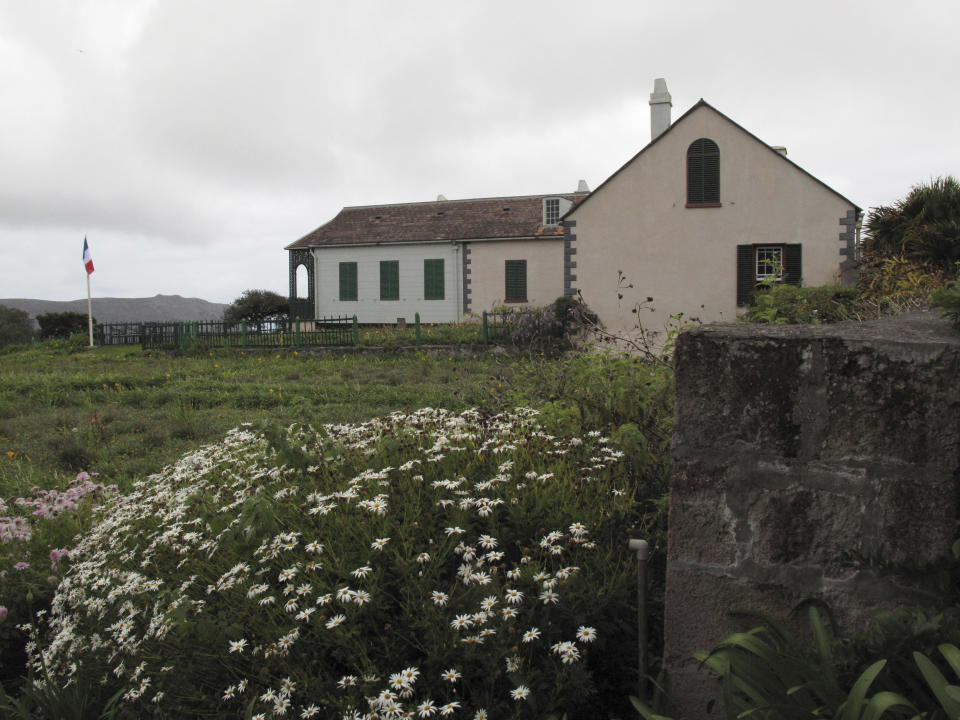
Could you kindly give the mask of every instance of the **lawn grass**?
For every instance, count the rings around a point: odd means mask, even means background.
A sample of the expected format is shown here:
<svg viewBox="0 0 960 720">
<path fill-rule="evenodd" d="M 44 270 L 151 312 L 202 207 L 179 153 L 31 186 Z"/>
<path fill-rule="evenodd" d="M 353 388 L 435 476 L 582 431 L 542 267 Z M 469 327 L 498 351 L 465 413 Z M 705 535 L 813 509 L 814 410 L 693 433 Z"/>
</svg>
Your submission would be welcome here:
<svg viewBox="0 0 960 720">
<path fill-rule="evenodd" d="M 294 350 L 213 350 L 178 356 L 130 347 L 104 347 L 80 350 L 66 342 L 47 342 L 0 353 L 0 496 L 10 497 L 34 486 L 49 487 L 60 485 L 81 470 L 99 473 L 104 480 L 126 488 L 131 480 L 154 472 L 197 446 L 221 438 L 227 430 L 243 422 L 272 421 L 355 422 L 396 411 L 430 406 L 458 410 L 470 407 L 505 408 L 512 378 L 523 361 L 505 357 L 502 353 L 468 354 L 457 352 L 328 352 L 320 354 Z"/>
</svg>

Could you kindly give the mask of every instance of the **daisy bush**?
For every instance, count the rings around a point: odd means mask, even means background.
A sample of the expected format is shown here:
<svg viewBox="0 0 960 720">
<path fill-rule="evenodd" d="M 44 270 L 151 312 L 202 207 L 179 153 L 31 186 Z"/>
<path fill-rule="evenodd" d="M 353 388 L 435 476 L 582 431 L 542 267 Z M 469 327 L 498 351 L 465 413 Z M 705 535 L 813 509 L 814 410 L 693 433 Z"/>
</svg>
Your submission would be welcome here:
<svg viewBox="0 0 960 720">
<path fill-rule="evenodd" d="M 521 409 L 498 415 L 425 409 L 353 425 L 295 426 L 284 430 L 243 426 L 142 482 L 107 507 L 75 548 L 48 615 L 34 629 L 31 660 L 42 684 L 103 686 L 105 693 L 121 692 L 124 711 L 134 717 L 463 718 L 539 717 L 550 712 L 593 718 L 619 712 L 634 676 L 635 565 L 627 547 L 627 528 L 636 524 L 639 504 L 625 462 L 598 431 L 579 437 L 555 437 L 540 429 L 535 410 Z"/>
</svg>

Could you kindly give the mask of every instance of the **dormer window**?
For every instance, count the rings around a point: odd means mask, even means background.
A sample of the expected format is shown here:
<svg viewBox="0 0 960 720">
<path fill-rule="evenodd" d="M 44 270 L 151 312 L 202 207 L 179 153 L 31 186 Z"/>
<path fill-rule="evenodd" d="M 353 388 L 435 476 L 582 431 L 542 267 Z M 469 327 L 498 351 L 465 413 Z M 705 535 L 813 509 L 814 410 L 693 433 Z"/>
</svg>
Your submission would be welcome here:
<svg viewBox="0 0 960 720">
<path fill-rule="evenodd" d="M 572 201 L 563 197 L 548 197 L 543 199 L 543 226 L 555 226 L 559 224 L 561 217 L 572 207 Z"/>
<path fill-rule="evenodd" d="M 544 200 L 544 225 L 554 225 L 558 224 L 560 216 L 560 202 L 559 198 L 548 198 Z"/>
</svg>

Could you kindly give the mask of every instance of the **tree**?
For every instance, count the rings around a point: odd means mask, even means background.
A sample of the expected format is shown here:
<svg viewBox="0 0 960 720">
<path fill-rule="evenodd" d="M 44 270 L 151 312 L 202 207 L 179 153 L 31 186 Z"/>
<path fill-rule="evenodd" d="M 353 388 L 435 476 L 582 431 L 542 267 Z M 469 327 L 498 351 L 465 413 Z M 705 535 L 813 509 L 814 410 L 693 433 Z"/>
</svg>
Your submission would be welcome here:
<svg viewBox="0 0 960 720">
<path fill-rule="evenodd" d="M 289 315 L 289 303 L 287 298 L 268 290 L 246 290 L 224 311 L 223 318 L 226 323 L 234 324 L 244 321 L 254 325 L 259 330 L 262 324 L 267 321 L 286 319 Z"/>
<path fill-rule="evenodd" d="M 84 313 L 68 311 L 69 312 L 49 313 L 38 315 L 36 319 L 40 326 L 40 335 L 42 339 L 66 338 L 75 333 L 88 334 L 88 316 Z M 96 325 L 96 319 L 93 319 L 93 324 Z"/>
<path fill-rule="evenodd" d="M 960 258 L 960 181 L 949 175 L 912 187 L 908 195 L 889 206 L 872 207 L 866 221 L 863 248 L 867 254 L 886 256 L 902 255 L 911 260 L 926 263 L 948 272 L 955 272 Z"/>
<path fill-rule="evenodd" d="M 0 305 L 0 347 L 15 344 L 29 342 L 34 334 L 34 326 L 29 314 L 25 311 Z"/>
</svg>

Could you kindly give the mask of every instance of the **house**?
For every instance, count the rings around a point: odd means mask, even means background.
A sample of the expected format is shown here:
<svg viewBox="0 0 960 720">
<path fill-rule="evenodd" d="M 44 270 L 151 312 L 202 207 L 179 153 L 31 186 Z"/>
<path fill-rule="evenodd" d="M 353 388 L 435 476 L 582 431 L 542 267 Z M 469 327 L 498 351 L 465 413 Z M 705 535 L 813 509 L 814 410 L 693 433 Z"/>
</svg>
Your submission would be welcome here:
<svg viewBox="0 0 960 720">
<path fill-rule="evenodd" d="M 419 314 L 423 322 L 452 322 L 501 304 L 544 305 L 563 295 L 580 295 L 606 327 L 616 333 L 631 333 L 639 323 L 649 331 L 661 331 L 677 313 L 707 321 L 732 320 L 749 301 L 757 283 L 776 281 L 817 285 L 852 279 L 862 209 L 790 160 L 784 147 L 770 146 L 702 100 L 671 123 L 671 99 L 663 79 L 657 79 L 651 99 L 651 142 L 590 194 L 583 180 L 573 194 L 455 200 L 344 208 L 335 218 L 288 246 L 291 310 L 301 319 L 355 314 L 362 323 L 390 323 Z"/>
<path fill-rule="evenodd" d="M 657 79 L 651 99 L 651 142 L 563 217 L 574 276 L 567 293 L 579 293 L 610 331 L 629 333 L 639 324 L 652 332 L 662 331 L 676 313 L 706 321 L 731 321 L 749 301 L 757 283 L 773 281 L 818 285 L 849 281 L 855 272 L 853 262 L 862 212 L 859 207 L 791 161 L 782 147 L 768 145 L 702 99 L 674 122 L 670 121 L 671 100 L 664 81 Z"/>
<path fill-rule="evenodd" d="M 501 304 L 538 305 L 548 304 L 569 290 L 570 273 L 564 271 L 565 237 L 559 218 L 589 194 L 582 180 L 577 192 L 565 194 L 455 200 L 439 199 L 429 202 L 343 208 L 333 219 L 288 246 L 292 315 L 305 319 L 356 314 L 361 323 L 392 323 L 401 318 L 411 321 L 418 312 L 422 322 L 451 323 Z"/>
</svg>

